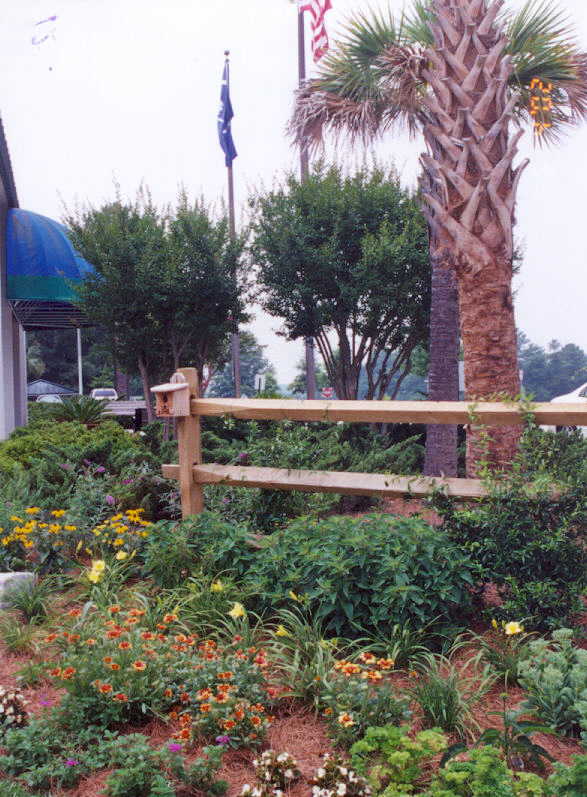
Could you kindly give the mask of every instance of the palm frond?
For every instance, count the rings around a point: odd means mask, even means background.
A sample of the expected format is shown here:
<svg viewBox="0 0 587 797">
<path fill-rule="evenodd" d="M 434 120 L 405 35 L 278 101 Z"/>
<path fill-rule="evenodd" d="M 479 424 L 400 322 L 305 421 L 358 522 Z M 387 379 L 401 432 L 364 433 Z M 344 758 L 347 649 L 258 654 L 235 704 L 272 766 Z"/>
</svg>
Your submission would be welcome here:
<svg viewBox="0 0 587 797">
<path fill-rule="evenodd" d="M 399 119 L 410 119 L 410 107 L 401 110 L 396 103 L 403 98 L 414 96 L 406 86 L 410 73 L 393 72 L 402 76 L 402 86 L 394 86 L 389 75 L 389 58 L 398 59 L 397 47 L 406 49 L 417 40 L 414 36 L 422 36 L 426 41 L 431 32 L 424 34 L 427 4 L 417 0 L 411 16 L 403 13 L 396 22 L 390 13 L 380 12 L 362 13 L 346 21 L 343 37 L 324 59 L 319 76 L 309 81 L 297 92 L 294 113 L 288 129 L 298 144 L 314 147 L 321 144 L 323 132 L 327 129 L 338 138 L 345 137 L 352 143 L 357 140 L 371 141 Z M 412 133 L 415 127 L 411 123 L 407 125 Z"/>
<path fill-rule="evenodd" d="M 534 138 L 539 143 L 557 141 L 569 127 L 576 125 L 587 118 L 587 53 L 580 50 L 575 38 L 573 26 L 565 12 L 547 0 L 530 0 L 516 13 L 510 12 L 503 16 L 509 41 L 507 53 L 511 56 L 513 69 L 509 84 L 521 93 L 517 121 L 521 123 L 530 121 L 541 126 L 541 133 Z"/>
</svg>

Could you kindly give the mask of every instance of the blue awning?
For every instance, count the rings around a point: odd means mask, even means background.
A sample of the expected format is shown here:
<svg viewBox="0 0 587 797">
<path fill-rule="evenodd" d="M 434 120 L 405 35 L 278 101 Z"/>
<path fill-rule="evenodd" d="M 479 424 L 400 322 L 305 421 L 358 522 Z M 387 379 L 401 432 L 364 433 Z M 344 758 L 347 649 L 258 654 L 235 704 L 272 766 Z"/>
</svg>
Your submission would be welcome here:
<svg viewBox="0 0 587 797">
<path fill-rule="evenodd" d="M 43 301 L 70 302 L 76 299 L 75 293 L 69 283 L 82 280 L 84 272 L 93 271 L 93 267 L 75 251 L 64 226 L 47 217 L 28 211 L 17 208 L 10 208 L 7 217 L 7 240 L 6 247 L 7 259 L 6 282 L 7 298 L 12 301 Z"/>
</svg>

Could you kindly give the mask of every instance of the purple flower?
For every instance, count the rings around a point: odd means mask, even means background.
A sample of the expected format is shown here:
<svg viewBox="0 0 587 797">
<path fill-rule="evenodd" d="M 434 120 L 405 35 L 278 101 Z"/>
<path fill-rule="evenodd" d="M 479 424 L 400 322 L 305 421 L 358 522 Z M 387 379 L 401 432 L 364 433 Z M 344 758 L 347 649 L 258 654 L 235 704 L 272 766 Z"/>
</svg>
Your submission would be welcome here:
<svg viewBox="0 0 587 797">
<path fill-rule="evenodd" d="M 168 744 L 168 749 L 172 752 L 179 752 L 183 749 L 181 744 L 173 743 L 173 742 Z"/>
<path fill-rule="evenodd" d="M 59 466 L 67 470 L 71 470 L 73 469 L 71 465 L 67 463 L 63 463 Z"/>
<path fill-rule="evenodd" d="M 78 765 L 79 765 L 79 761 L 76 760 L 72 758 L 68 758 L 66 762 L 66 766 L 71 767 Z"/>
<path fill-rule="evenodd" d="M 106 503 L 109 505 L 113 505 L 115 504 L 115 500 L 113 496 L 109 494 L 107 494 L 106 497 Z"/>
<path fill-rule="evenodd" d="M 239 454 L 239 459 L 246 459 L 248 456 L 248 452 L 246 451 L 244 451 Z"/>
<path fill-rule="evenodd" d="M 129 484 L 133 483 L 134 480 L 131 478 L 127 479 L 122 480 L 122 484 Z"/>
<path fill-rule="evenodd" d="M 228 504 L 229 503 L 229 499 L 228 498 L 224 498 L 223 501 L 224 504 Z"/>
<path fill-rule="evenodd" d="M 86 458 L 84 458 L 83 461 L 86 466 L 90 466 L 91 464 L 91 462 Z"/>
<path fill-rule="evenodd" d="M 221 735 L 217 737 L 216 736 L 215 742 L 216 740 L 217 745 L 224 745 L 229 743 L 231 738 L 225 735 Z"/>
<path fill-rule="evenodd" d="M 47 707 L 51 706 L 51 702 L 50 701 L 46 699 L 46 695 L 42 695 L 44 699 L 39 702 L 39 705 L 42 707 Z"/>
<path fill-rule="evenodd" d="M 98 466 L 95 470 L 96 473 L 101 473 L 99 474 L 106 472 L 106 468 L 102 466 Z"/>
</svg>

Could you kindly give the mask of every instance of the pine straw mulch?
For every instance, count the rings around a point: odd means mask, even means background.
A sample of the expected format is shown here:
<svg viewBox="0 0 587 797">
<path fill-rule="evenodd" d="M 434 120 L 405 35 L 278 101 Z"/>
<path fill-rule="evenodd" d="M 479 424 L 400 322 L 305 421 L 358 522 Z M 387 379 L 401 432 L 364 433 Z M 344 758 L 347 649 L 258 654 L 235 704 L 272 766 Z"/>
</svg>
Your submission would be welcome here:
<svg viewBox="0 0 587 797">
<path fill-rule="evenodd" d="M 327 736 L 325 724 L 321 718 L 316 718 L 310 709 L 295 703 L 284 703 L 278 712 L 263 746 L 281 752 L 287 751 L 295 758 L 303 777 L 291 788 L 290 797 L 309 797 L 311 789 L 307 782 L 321 765 L 325 753 L 334 750 Z M 238 797 L 245 783 L 254 783 L 253 759 L 256 754 L 250 750 L 227 750 L 220 776 L 230 784 L 226 797 Z M 577 740 L 565 739 L 554 736 L 537 734 L 531 738 L 549 752 L 555 760 L 569 764 L 573 754 L 583 754 L 584 750 Z M 496 683 L 478 706 L 473 711 L 474 718 L 482 729 L 501 724 L 498 716 L 487 716 L 490 711 L 501 712 L 503 684 Z M 59 701 L 62 691 L 55 690 L 48 681 L 32 687 L 21 689 L 27 702 L 30 714 L 41 714 L 43 703 L 55 704 Z M 7 687 L 18 685 L 15 673 L 32 659 L 26 655 L 8 653 L 0 641 L 0 684 Z M 63 797 L 97 797 L 103 789 L 111 770 L 103 770 L 83 779 L 75 789 L 52 792 Z M 170 739 L 170 728 L 160 721 L 156 720 L 141 726 L 124 726 L 122 733 L 143 733 L 156 748 Z M 411 679 L 408 673 L 398 671 L 390 675 L 396 689 L 405 690 L 410 686 Z M 508 708 L 515 709 L 523 699 L 523 690 L 511 686 L 508 690 Z M 188 761 L 195 759 L 201 752 L 201 747 L 194 747 L 186 756 Z M 422 729 L 421 721 L 416 714 L 411 726 L 414 733 Z M 187 792 L 178 791 L 178 797 L 189 797 Z M 553 768 L 548 764 L 544 774 L 548 774 Z M 457 741 L 455 736 L 450 741 Z"/>
</svg>

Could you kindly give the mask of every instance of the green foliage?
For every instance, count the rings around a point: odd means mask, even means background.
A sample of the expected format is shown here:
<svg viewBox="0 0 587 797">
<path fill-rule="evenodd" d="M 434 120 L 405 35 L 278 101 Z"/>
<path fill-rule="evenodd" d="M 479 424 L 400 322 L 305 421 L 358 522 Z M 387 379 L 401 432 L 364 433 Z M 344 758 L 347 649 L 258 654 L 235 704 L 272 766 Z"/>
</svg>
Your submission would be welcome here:
<svg viewBox="0 0 587 797">
<path fill-rule="evenodd" d="M 587 792 L 587 756 L 583 755 L 573 755 L 570 767 L 559 762 L 554 764 L 554 772 L 548 780 L 548 784 L 551 788 L 551 792 L 554 797 L 583 797 Z"/>
<path fill-rule="evenodd" d="M 524 626 L 516 622 L 510 623 L 503 621 L 499 624 L 493 619 L 491 627 L 483 636 L 471 633 L 471 644 L 481 649 L 483 660 L 490 665 L 503 679 L 506 686 L 514 686 L 518 684 L 520 662 L 528 658 L 530 654 L 529 643 L 536 635 L 524 633 Z"/>
<path fill-rule="evenodd" d="M 317 620 L 321 620 L 327 633 L 351 636 L 367 632 L 388 634 L 395 624 L 411 623 L 415 627 L 429 626 L 435 630 L 457 618 L 464 618 L 470 606 L 469 588 L 472 583 L 469 558 L 446 540 L 446 536 L 418 518 L 403 518 L 373 514 L 356 518 L 345 516 L 333 517 L 323 520 L 300 518 L 292 522 L 282 531 L 275 533 L 257 553 L 254 566 L 245 579 L 259 595 L 257 606 L 269 610 L 288 603 L 288 591 L 307 596 L 309 609 Z M 223 565 L 230 568 L 230 561 L 222 560 Z"/>
<path fill-rule="evenodd" d="M 266 390 L 275 393 L 279 390 L 274 367 L 270 363 L 264 352 L 265 346 L 261 345 L 250 331 L 239 330 L 239 347 L 240 381 L 241 393 L 250 397 L 256 396 L 255 381 L 255 374 L 264 372 L 266 379 Z M 229 360 L 219 372 L 213 375 L 212 382 L 207 395 L 214 396 L 235 396 L 232 356 L 232 341 L 230 341 L 230 355 Z"/>
<path fill-rule="evenodd" d="M 468 760 L 453 760 L 445 767 L 440 769 L 432 780 L 428 789 L 421 793 L 423 797 L 541 797 L 549 793 L 543 781 L 536 775 L 529 773 L 514 774 L 501 759 L 499 751 L 491 746 L 487 746 L 470 751 Z"/>
<path fill-rule="evenodd" d="M 471 726 L 478 727 L 471 711 L 489 690 L 495 678 L 490 672 L 487 665 L 481 670 L 479 666 L 481 654 L 470 657 L 458 665 L 449 657 L 427 653 L 422 655 L 417 665 L 417 672 L 411 692 L 413 698 L 422 710 L 424 722 L 428 727 L 438 727 L 447 732 L 455 732 L 461 739 L 472 734 Z M 454 646 L 453 653 L 457 651 L 460 646 Z"/>
<path fill-rule="evenodd" d="M 152 529 L 146 540 L 142 555 L 143 563 L 142 572 L 145 577 L 151 578 L 156 585 L 169 588 L 182 585 L 188 576 L 198 571 L 200 551 L 198 543 L 195 538 L 193 526 L 189 524 L 176 523 L 168 521 L 159 521 Z"/>
<path fill-rule="evenodd" d="M 587 740 L 587 651 L 576 647 L 572 641 L 572 631 L 568 629 L 560 629 L 552 633 L 552 642 L 542 639 L 535 640 L 529 644 L 531 656 L 520 664 L 520 682 L 528 693 L 522 707 L 533 712 L 552 729 L 567 735 L 582 736 Z"/>
<path fill-rule="evenodd" d="M 19 610 L 27 623 L 37 624 L 45 620 L 48 615 L 48 601 L 62 586 L 61 580 L 48 576 L 41 580 L 35 578 L 17 579 L 2 593 L 2 603 L 5 608 Z"/>
<path fill-rule="evenodd" d="M 92 424 L 97 423 L 104 419 L 104 415 L 106 408 L 106 402 L 87 396 L 72 396 L 70 397 L 63 397 L 61 403 L 55 406 L 54 415 L 59 421 L 77 422 L 83 424 Z"/>
<path fill-rule="evenodd" d="M 477 589 L 480 594 L 488 582 L 496 584 L 503 602 L 502 607 L 491 611 L 506 620 L 512 617 L 528 617 L 536 628 L 552 628 L 568 622 L 581 607 L 579 596 L 587 584 L 587 549 L 582 542 L 587 532 L 586 494 L 584 486 L 554 493 L 550 481 L 527 484 L 523 473 L 516 473 L 515 477 L 504 482 L 490 483 L 489 497 L 469 508 L 463 508 L 444 496 L 436 496 L 435 505 L 443 520 L 443 528 L 450 541 L 468 553 L 475 564 Z"/>
<path fill-rule="evenodd" d="M 336 745 L 349 746 L 367 731 L 370 726 L 397 725 L 411 719 L 410 699 L 404 694 L 397 692 L 389 682 L 385 681 L 378 682 L 373 676 L 381 674 L 376 667 L 355 671 L 347 663 L 343 663 L 342 667 L 322 685 L 321 700 L 328 723 L 328 733 Z M 372 674 L 373 678 L 364 677 Z"/>
<path fill-rule="evenodd" d="M 552 341 L 549 345 L 547 350 L 529 341 L 523 333 L 518 334 L 518 361 L 520 369 L 524 371 L 524 389 L 527 395 L 531 395 L 535 401 L 550 401 L 553 397 L 571 392 L 587 380 L 587 354 L 578 346 L 572 343 L 563 346 L 557 341 Z"/>
<path fill-rule="evenodd" d="M 359 775 L 366 777 L 375 794 L 380 794 L 384 797 L 394 797 L 424 786 L 428 778 L 424 779 L 423 768 L 433 757 L 447 749 L 448 744 L 446 736 L 437 728 L 421 731 L 412 739 L 408 734 L 408 726 L 386 725 L 382 727 L 368 727 L 363 738 L 353 744 L 350 751 L 351 763 Z"/>
<path fill-rule="evenodd" d="M 361 365 L 365 366 L 368 378 L 367 398 L 382 397 L 393 376 L 404 370 L 414 347 L 426 339 L 429 309 L 429 263 L 425 224 L 414 197 L 403 189 L 396 173 L 388 174 L 376 166 L 370 169 L 365 165 L 350 176 L 337 166 L 318 163 L 302 183 L 289 173 L 282 185 L 250 201 L 254 213 L 252 255 L 258 269 L 262 306 L 270 314 L 283 320 L 282 334 L 291 340 L 310 337 L 316 339 L 332 386 L 340 399 L 356 399 Z M 327 336 L 333 329 L 338 337 L 338 356 L 334 355 Z"/>
<path fill-rule="evenodd" d="M 124 768 L 117 769 L 109 776 L 106 782 L 106 787 L 103 793 L 111 797 L 175 797 L 175 790 L 170 782 L 161 771 L 161 752 L 152 749 L 146 738 L 137 736 L 132 744 L 125 744 L 126 752 Z"/>
</svg>

